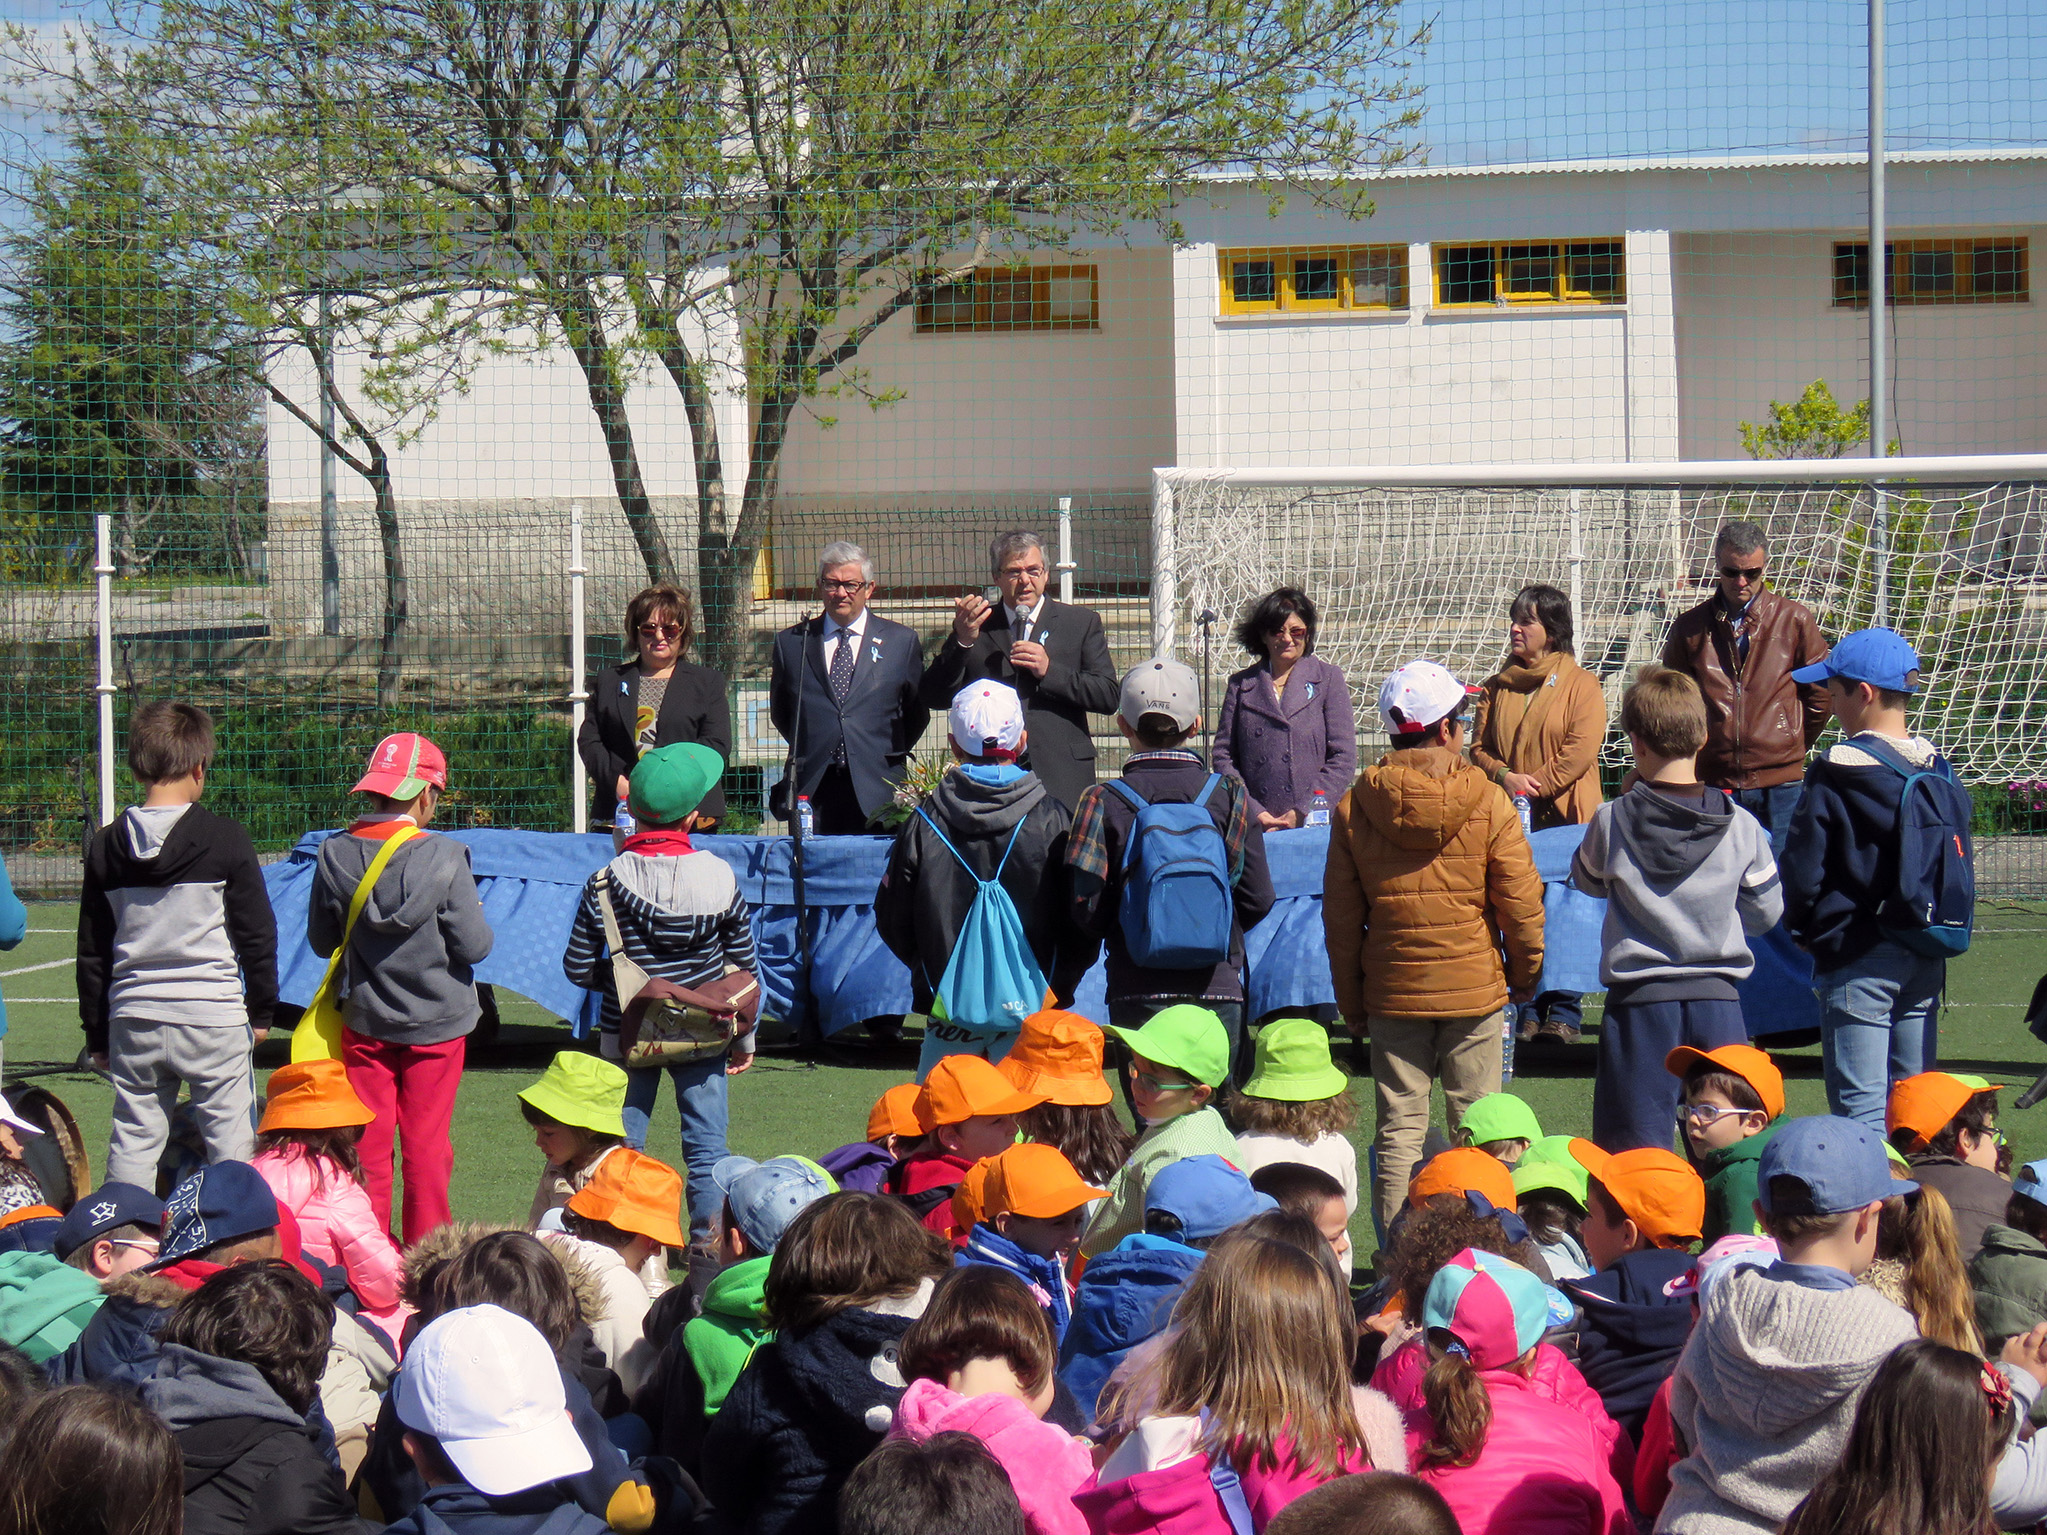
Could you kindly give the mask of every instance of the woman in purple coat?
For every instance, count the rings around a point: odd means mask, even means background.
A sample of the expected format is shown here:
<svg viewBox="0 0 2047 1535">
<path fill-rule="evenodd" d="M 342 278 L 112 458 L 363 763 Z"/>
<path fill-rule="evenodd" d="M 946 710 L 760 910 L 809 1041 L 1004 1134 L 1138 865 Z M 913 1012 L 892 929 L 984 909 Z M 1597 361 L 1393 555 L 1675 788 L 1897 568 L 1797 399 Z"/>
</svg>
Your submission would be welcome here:
<svg viewBox="0 0 2047 1535">
<path fill-rule="evenodd" d="M 1213 748 L 1213 767 L 1220 772 L 1235 772 L 1244 780 L 1251 797 L 1251 809 L 1266 832 L 1305 825 L 1319 789 L 1330 808 L 1350 786 L 1356 763 L 1356 733 L 1351 698 L 1341 669 L 1313 655 L 1318 613 L 1310 597 L 1296 588 L 1279 588 L 1257 601 L 1235 632 L 1244 649 L 1265 659 L 1231 676 L 1222 696 Z"/>
</svg>

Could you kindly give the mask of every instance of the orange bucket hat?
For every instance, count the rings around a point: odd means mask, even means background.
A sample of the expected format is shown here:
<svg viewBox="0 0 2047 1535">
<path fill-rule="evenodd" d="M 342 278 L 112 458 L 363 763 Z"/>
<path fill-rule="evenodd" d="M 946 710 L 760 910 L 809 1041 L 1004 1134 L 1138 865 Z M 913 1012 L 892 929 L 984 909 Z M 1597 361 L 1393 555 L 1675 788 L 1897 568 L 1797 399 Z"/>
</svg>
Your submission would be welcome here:
<svg viewBox="0 0 2047 1535">
<path fill-rule="evenodd" d="M 1087 1018 L 1064 1010 L 1045 1009 L 1026 1017 L 1009 1052 L 997 1067 L 1021 1091 L 1043 1094 L 1046 1102 L 1070 1106 L 1098 1106 L 1112 1103 L 1114 1094 L 1103 1072 L 1104 1038 L 1102 1030 Z"/>
<path fill-rule="evenodd" d="M 680 1173 L 648 1155 L 620 1147 L 603 1157 L 590 1181 L 569 1200 L 567 1208 L 579 1216 L 607 1223 L 629 1233 L 647 1236 L 667 1247 L 684 1248 L 688 1243 L 678 1220 L 684 1197 L 684 1183 Z"/>
<path fill-rule="evenodd" d="M 342 1061 L 330 1057 L 291 1062 L 276 1069 L 268 1080 L 266 1106 L 258 1127 L 258 1133 L 295 1130 L 319 1130 L 366 1125 L 375 1117 L 351 1087 Z"/>
<path fill-rule="evenodd" d="M 1445 1150 L 1428 1162 L 1411 1181 L 1408 1195 L 1410 1205 L 1418 1207 L 1436 1195 L 1450 1193 L 1461 1195 L 1468 1191 L 1479 1192 L 1498 1209 L 1518 1212 L 1518 1202 L 1511 1171 L 1493 1155 L 1475 1147 Z"/>
<path fill-rule="evenodd" d="M 927 1133 L 919 1126 L 914 1106 L 921 1090 L 917 1083 L 909 1082 L 892 1087 L 882 1094 L 871 1109 L 867 1125 L 866 1140 L 879 1141 L 891 1135 L 915 1138 Z"/>
</svg>

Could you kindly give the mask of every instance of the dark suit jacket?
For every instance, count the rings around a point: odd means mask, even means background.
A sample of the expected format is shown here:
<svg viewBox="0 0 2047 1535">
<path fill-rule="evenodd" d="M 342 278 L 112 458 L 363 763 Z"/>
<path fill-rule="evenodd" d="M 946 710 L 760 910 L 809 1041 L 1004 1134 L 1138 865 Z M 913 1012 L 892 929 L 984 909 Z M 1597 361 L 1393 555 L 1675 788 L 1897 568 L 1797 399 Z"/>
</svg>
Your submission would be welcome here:
<svg viewBox="0 0 2047 1535">
<path fill-rule="evenodd" d="M 1342 669 L 1311 654 L 1297 662 L 1282 704 L 1273 694 L 1268 667 L 1261 663 L 1234 674 L 1224 688 L 1211 757 L 1216 772 L 1237 772 L 1251 793 L 1253 809 L 1278 815 L 1298 808 L 1305 818 L 1317 787 L 1326 794 L 1331 810 L 1351 785 L 1357 759 L 1355 722 L 1350 694 Z"/>
<path fill-rule="evenodd" d="M 926 730 L 930 714 L 917 696 L 924 665 L 916 631 L 869 612 L 850 690 L 842 708 L 832 698 L 823 652 L 823 620 L 816 618 L 777 634 L 772 654 L 770 709 L 774 725 L 787 741 L 795 728 L 798 676 L 803 690 L 802 739 L 796 743 L 798 792 L 812 794 L 829 765 L 833 747 L 843 739 L 853 786 L 863 813 L 870 815 L 887 801 L 904 776 L 907 756 Z"/>
<path fill-rule="evenodd" d="M 919 699 L 933 711 L 945 711 L 958 691 L 972 681 L 995 680 L 1016 688 L 1024 704 L 1029 742 L 1027 764 L 1053 796 L 1072 809 L 1082 791 L 1095 781 L 1096 750 L 1089 733 L 1087 713 L 1112 713 L 1119 707 L 1121 682 L 1109 652 L 1100 618 L 1093 610 L 1046 599 L 1030 637 L 1046 649 L 1051 664 L 1043 679 L 1015 670 L 1006 659 L 1013 642 L 1006 608 L 997 604 L 972 647 L 961 646 L 948 631 L 924 673 Z"/>
<path fill-rule="evenodd" d="M 593 822 L 609 822 L 616 809 L 615 779 L 629 775 L 638 758 L 636 738 L 640 671 L 637 661 L 602 669 L 595 681 L 588 711 L 576 745 L 593 784 Z M 656 722 L 656 746 L 692 742 L 710 747 L 730 762 L 732 733 L 728 691 L 723 673 L 679 661 L 669 681 Z M 722 784 L 712 786 L 698 813 L 719 818 L 726 812 Z"/>
</svg>

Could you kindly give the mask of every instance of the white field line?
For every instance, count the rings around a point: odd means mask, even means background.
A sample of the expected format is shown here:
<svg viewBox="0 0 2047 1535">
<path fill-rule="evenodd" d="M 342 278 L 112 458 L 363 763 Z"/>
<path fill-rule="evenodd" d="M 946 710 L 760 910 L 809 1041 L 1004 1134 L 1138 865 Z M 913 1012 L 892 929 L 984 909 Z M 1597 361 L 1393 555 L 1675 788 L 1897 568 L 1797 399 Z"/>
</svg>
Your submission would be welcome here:
<svg viewBox="0 0 2047 1535">
<path fill-rule="evenodd" d="M 22 975 L 62 968 L 76 964 L 75 957 L 61 959 L 8 970 L 0 971 L 0 980 Z"/>
</svg>

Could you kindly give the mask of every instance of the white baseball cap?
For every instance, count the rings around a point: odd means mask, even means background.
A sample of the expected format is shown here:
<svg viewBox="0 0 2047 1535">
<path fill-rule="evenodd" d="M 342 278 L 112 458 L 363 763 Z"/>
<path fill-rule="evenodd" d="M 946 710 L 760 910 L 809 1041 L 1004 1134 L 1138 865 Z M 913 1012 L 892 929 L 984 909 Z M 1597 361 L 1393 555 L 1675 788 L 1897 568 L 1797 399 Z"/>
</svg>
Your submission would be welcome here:
<svg viewBox="0 0 2047 1535">
<path fill-rule="evenodd" d="M 29 1137 L 38 1137 L 45 1133 L 44 1129 L 25 1118 L 5 1098 L 0 1098 L 0 1122 Z"/>
<path fill-rule="evenodd" d="M 397 1382 L 397 1414 L 404 1427 L 433 1436 L 468 1484 L 486 1496 L 503 1496 L 589 1471 L 593 1462 L 567 1411 L 559 1364 L 543 1336 L 531 1322 L 495 1305 L 485 1304 L 447 1312 L 422 1329 L 406 1353 Z"/>
<path fill-rule="evenodd" d="M 1200 680 L 1189 666 L 1174 660 L 1155 657 L 1128 671 L 1122 681 L 1118 712 L 1120 718 L 1134 728 L 1149 714 L 1158 714 L 1171 720 L 1177 731 L 1191 730 L 1200 717 Z"/>
<path fill-rule="evenodd" d="M 1000 752 L 1014 755 L 1025 733 L 1025 719 L 1020 697 L 1012 686 L 985 680 L 969 684 L 957 692 L 949 708 L 948 721 L 951 738 L 966 755 L 983 758 Z"/>
<path fill-rule="evenodd" d="M 1423 731 L 1460 710 L 1480 690 L 1467 687 L 1446 668 L 1430 660 L 1415 660 L 1398 667 L 1382 685 L 1378 695 L 1378 707 L 1389 735 L 1402 735 Z"/>
</svg>

